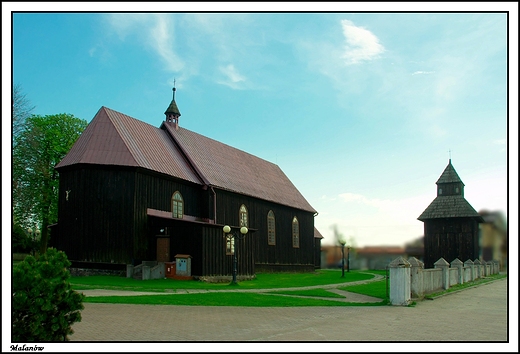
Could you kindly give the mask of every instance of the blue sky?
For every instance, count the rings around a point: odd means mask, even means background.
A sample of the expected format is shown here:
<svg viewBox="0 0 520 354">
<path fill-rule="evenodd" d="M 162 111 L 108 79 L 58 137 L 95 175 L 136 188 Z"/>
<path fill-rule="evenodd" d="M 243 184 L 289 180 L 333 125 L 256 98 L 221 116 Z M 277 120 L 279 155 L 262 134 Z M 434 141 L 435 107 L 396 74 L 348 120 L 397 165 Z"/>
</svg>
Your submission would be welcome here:
<svg viewBox="0 0 520 354">
<path fill-rule="evenodd" d="M 478 211 L 483 209 L 507 211 L 508 184 L 508 89 L 507 60 L 515 62 L 510 80 L 517 98 L 517 48 L 511 46 L 514 56 L 508 56 L 508 23 L 506 13 L 356 13 L 337 8 L 327 13 L 187 13 L 198 9 L 192 5 L 179 13 L 14 13 L 12 19 L 12 81 L 20 85 L 35 108 L 34 114 L 70 113 L 89 122 L 103 105 L 158 127 L 171 100 L 174 79 L 181 126 L 278 164 L 318 213 L 314 224 L 325 237 L 323 244 L 333 244 L 332 224 L 357 246 L 378 245 L 402 245 L 423 235 L 423 223 L 416 219 L 436 196 L 436 182 L 450 159 L 465 185 L 465 198 Z M 517 132 L 517 102 L 510 102 L 509 132 Z M 509 30 L 511 43 L 517 43 L 518 17 Z M 509 171 L 515 191 L 519 182 L 515 165 Z M 507 7 L 481 5 L 474 10 L 512 10 Z M 85 7 L 69 5 L 54 10 L 81 11 Z M 517 139 L 509 142 L 510 151 L 517 151 Z M 45 6 L 36 5 L 29 10 L 48 11 Z M 106 11 L 112 9 L 98 5 L 91 11 Z M 154 9 L 151 2 L 149 7 L 138 7 L 134 10 L 148 11 Z M 29 11 L 19 4 L 14 9 Z"/>
</svg>

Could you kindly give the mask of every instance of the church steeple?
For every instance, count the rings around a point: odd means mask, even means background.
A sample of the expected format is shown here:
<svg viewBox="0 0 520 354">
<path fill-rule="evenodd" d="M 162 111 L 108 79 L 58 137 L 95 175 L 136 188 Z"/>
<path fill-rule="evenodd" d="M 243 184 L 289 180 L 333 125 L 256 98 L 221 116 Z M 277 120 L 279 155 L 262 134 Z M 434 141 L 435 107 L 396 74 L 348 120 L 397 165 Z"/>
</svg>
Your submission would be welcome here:
<svg viewBox="0 0 520 354">
<path fill-rule="evenodd" d="M 175 129 L 178 129 L 179 122 L 179 118 L 181 114 L 179 110 L 175 101 L 175 94 L 176 90 L 175 85 L 175 81 L 174 79 L 173 96 L 172 101 L 166 110 L 164 114 L 166 115 L 165 122 L 170 122 L 175 124 Z"/>
</svg>

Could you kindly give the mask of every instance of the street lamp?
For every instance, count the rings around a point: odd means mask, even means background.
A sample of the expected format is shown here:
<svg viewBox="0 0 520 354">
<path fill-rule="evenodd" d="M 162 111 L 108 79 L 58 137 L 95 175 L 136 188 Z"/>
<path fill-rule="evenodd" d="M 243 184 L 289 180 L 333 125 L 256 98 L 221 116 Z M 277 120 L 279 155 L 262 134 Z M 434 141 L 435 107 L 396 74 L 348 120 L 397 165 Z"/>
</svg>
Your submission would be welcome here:
<svg viewBox="0 0 520 354">
<path fill-rule="evenodd" d="M 233 277 L 232 284 L 235 285 L 237 284 L 237 259 L 235 249 L 235 244 L 234 239 L 243 239 L 246 235 L 248 231 L 247 227 L 244 226 L 240 228 L 240 234 L 236 231 L 232 232 L 231 226 L 225 225 L 223 228 L 227 242 L 232 242 L 231 253 L 232 251 L 233 259 Z"/>
<path fill-rule="evenodd" d="M 344 267 L 345 263 L 344 265 L 345 260 L 344 255 L 344 249 L 346 242 L 345 240 L 340 240 L 339 243 L 340 241 L 342 252 L 342 276 L 340 277 L 344 278 L 345 274 L 344 276 Z"/>
<path fill-rule="evenodd" d="M 347 272 L 351 271 L 350 270 L 349 260 L 350 250 L 350 246 L 348 246 L 347 249 Z"/>
</svg>

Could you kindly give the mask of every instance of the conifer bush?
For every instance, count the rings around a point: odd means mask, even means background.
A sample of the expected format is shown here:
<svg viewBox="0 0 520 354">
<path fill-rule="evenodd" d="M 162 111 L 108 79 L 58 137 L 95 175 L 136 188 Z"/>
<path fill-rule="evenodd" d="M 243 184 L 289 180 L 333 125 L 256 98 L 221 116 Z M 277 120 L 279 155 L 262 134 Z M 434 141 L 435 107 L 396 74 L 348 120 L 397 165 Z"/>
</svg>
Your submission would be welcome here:
<svg viewBox="0 0 520 354">
<path fill-rule="evenodd" d="M 64 252 L 49 248 L 45 254 L 40 255 L 38 259 L 32 256 L 27 256 L 25 260 L 16 265 L 13 270 L 12 311 L 12 342 L 45 342 L 68 341 L 68 335 L 73 333 L 72 324 L 81 321 L 81 311 L 84 307 L 83 303 L 84 295 L 71 289 L 69 281 L 70 273 L 67 269 L 71 264 Z"/>
</svg>

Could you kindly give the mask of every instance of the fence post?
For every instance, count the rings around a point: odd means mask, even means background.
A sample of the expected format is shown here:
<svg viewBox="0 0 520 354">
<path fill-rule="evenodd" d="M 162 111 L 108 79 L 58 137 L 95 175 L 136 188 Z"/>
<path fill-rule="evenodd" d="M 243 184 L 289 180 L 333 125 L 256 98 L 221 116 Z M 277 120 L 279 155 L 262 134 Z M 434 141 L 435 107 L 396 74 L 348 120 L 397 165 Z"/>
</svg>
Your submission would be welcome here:
<svg viewBox="0 0 520 354">
<path fill-rule="evenodd" d="M 488 276 L 492 274 L 492 263 L 493 262 L 489 261 L 485 263 L 486 265 L 486 276 Z"/>
<path fill-rule="evenodd" d="M 424 263 L 420 261 L 415 257 L 411 257 L 408 261 L 411 267 L 411 298 L 422 298 L 424 294 L 423 275 Z"/>
<path fill-rule="evenodd" d="M 442 270 L 443 287 L 446 291 L 450 286 L 449 267 L 449 263 L 441 257 L 438 261 L 434 263 L 434 268 L 441 268 Z"/>
<path fill-rule="evenodd" d="M 456 268 L 457 268 L 458 272 L 458 276 L 457 278 L 458 284 L 464 284 L 463 263 L 457 258 L 451 262 L 451 267 Z"/>
<path fill-rule="evenodd" d="M 389 264 L 390 274 L 390 301 L 392 305 L 407 305 L 411 302 L 410 279 L 410 263 L 403 259 L 403 257 L 398 257 L 393 261 Z"/>
<path fill-rule="evenodd" d="M 476 265 L 476 278 L 481 278 L 482 276 L 482 270 L 481 263 L 479 259 L 477 259 L 474 262 L 475 267 Z"/>
<path fill-rule="evenodd" d="M 473 262 L 469 259 L 468 260 L 464 262 L 464 266 L 470 268 L 470 281 L 474 281 L 476 277 L 475 276 L 475 267 Z"/>
</svg>

